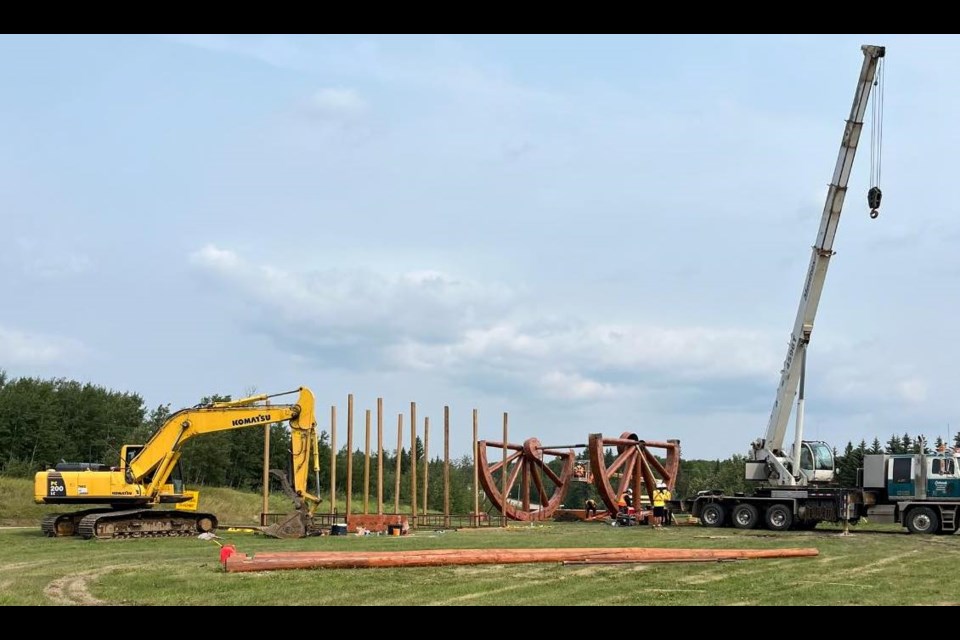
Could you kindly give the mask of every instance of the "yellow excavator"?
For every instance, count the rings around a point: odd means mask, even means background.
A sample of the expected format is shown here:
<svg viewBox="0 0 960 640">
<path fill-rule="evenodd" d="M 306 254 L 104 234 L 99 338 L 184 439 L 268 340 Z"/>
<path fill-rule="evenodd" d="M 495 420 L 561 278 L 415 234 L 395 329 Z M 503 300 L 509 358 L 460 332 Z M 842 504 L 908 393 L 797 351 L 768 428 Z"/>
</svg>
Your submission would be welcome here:
<svg viewBox="0 0 960 640">
<path fill-rule="evenodd" d="M 144 445 L 123 445 L 118 467 L 89 463 L 63 463 L 35 475 L 35 503 L 55 505 L 106 505 L 74 512 L 49 514 L 42 521 L 41 530 L 50 537 L 79 535 L 87 539 L 193 536 L 215 530 L 218 523 L 215 514 L 176 509 L 176 505 L 190 502 L 195 495 L 184 490 L 179 461 L 183 445 L 192 438 L 211 433 L 290 421 L 292 455 L 292 488 L 285 475 L 280 475 L 285 490 L 294 500 L 295 511 L 279 522 L 260 530 L 268 536 L 295 539 L 307 535 L 312 517 L 320 499 L 307 491 L 311 454 L 314 474 L 319 478 L 319 459 L 314 396 L 310 389 L 303 387 L 286 393 L 257 395 L 236 400 L 199 405 L 173 413 Z M 299 393 L 295 403 L 273 404 L 270 399 Z"/>
</svg>

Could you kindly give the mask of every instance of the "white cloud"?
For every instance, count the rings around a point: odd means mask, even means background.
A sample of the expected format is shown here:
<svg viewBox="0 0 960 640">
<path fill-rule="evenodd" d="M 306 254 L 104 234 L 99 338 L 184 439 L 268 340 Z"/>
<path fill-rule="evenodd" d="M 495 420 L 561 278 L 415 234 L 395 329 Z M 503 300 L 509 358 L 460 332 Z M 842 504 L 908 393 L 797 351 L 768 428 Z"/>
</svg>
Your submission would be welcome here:
<svg viewBox="0 0 960 640">
<path fill-rule="evenodd" d="M 919 373 L 920 367 L 911 355 L 892 359 L 890 351 L 875 341 L 850 342 L 832 338 L 818 345 L 816 361 L 813 369 L 808 369 L 808 398 L 826 401 L 839 408 L 862 410 L 866 407 L 883 406 L 887 412 L 895 407 L 908 411 L 914 411 L 927 400 L 931 385 L 929 380 Z"/>
<path fill-rule="evenodd" d="M 50 280 L 73 277 L 89 271 L 93 264 L 91 258 L 84 253 L 73 250 L 65 239 L 47 238 L 42 243 L 25 237 L 18 237 L 14 242 L 13 250 L 5 252 L 3 262 L 20 271 L 28 277 L 44 280 Z"/>
<path fill-rule="evenodd" d="M 924 402 L 927 398 L 927 386 L 924 380 L 914 378 L 899 382 L 898 389 L 900 397 L 910 403 L 919 403 Z"/>
<path fill-rule="evenodd" d="M 312 95 L 306 106 L 309 114 L 324 117 L 333 117 L 346 118 L 355 117 L 365 112 L 369 106 L 356 90 L 348 88 L 325 88 L 317 91 Z"/>
<path fill-rule="evenodd" d="M 82 345 L 75 340 L 59 337 L 24 332 L 0 326 L 0 364 L 27 366 L 61 363 L 65 359 L 73 357 L 84 350 Z"/>
<path fill-rule="evenodd" d="M 247 34 L 239 35 L 217 34 L 172 34 L 164 37 L 172 41 L 206 50 L 237 55 L 257 60 L 275 66 L 285 68 L 295 68 L 302 65 L 302 51 L 291 38 L 278 35 L 255 35 Z"/>
<path fill-rule="evenodd" d="M 347 344 L 398 344 L 406 339 L 426 344 L 448 342 L 475 323 L 504 311 L 513 294 L 507 287 L 489 287 L 433 271 L 422 271 L 392 275 L 384 275 L 361 269 L 340 269 L 295 273 L 270 265 L 257 265 L 247 262 L 231 251 L 208 245 L 190 256 L 193 264 L 215 274 L 264 311 L 266 320 L 287 332 L 301 333 L 306 327 L 312 331 L 310 342 L 331 346 Z"/>
<path fill-rule="evenodd" d="M 552 371 L 542 376 L 540 382 L 541 386 L 549 396 L 559 399 L 594 400 L 614 397 L 618 394 L 614 386 L 588 379 L 576 373 L 570 374 L 557 371 Z"/>
<path fill-rule="evenodd" d="M 347 41 L 317 37 L 280 35 L 175 34 L 163 36 L 167 40 L 209 51 L 233 55 L 288 69 L 306 70 L 352 77 L 361 77 L 387 84 L 441 91 L 448 94 L 466 96 L 494 104 L 513 104 L 539 102 L 556 110 L 560 96 L 522 84 L 513 79 L 505 66 L 493 64 L 453 38 L 446 36 L 420 37 L 415 48 L 419 53 L 410 54 L 405 47 L 389 40 L 376 37 L 352 38 Z"/>
<path fill-rule="evenodd" d="M 728 329 L 709 329 L 697 327 L 656 327 L 636 325 L 610 325 L 606 324 L 553 326 L 537 323 L 537 328 L 504 322 L 486 326 L 469 328 L 456 342 L 443 344 L 405 344 L 401 356 L 411 363 L 438 368 L 468 366 L 482 362 L 509 370 L 518 370 L 549 365 L 553 362 L 573 363 L 582 368 L 604 371 L 611 375 L 626 376 L 656 371 L 669 374 L 674 378 L 687 380 L 728 379 L 769 375 L 776 363 L 770 338 L 758 332 Z"/>
<path fill-rule="evenodd" d="M 236 254 L 230 251 L 220 249 L 214 245 L 208 244 L 196 252 L 191 256 L 191 260 L 194 264 L 198 264 L 219 272 L 225 275 L 229 275 L 242 267 L 242 266 Z"/>
<path fill-rule="evenodd" d="M 434 374 L 470 384 L 505 384 L 568 400 L 594 400 L 630 394 L 651 379 L 693 384 L 769 377 L 778 364 L 774 339 L 762 333 L 737 329 L 690 327 L 665 327 L 558 320 L 530 316 L 531 300 L 504 286 L 480 284 L 432 270 L 386 275 L 363 270 L 288 271 L 275 266 L 252 264 L 234 252 L 209 245 L 191 255 L 192 264 L 215 278 L 216 286 L 255 311 L 256 317 L 246 316 L 260 330 L 300 353 L 311 348 L 324 366 L 383 367 Z"/>
</svg>

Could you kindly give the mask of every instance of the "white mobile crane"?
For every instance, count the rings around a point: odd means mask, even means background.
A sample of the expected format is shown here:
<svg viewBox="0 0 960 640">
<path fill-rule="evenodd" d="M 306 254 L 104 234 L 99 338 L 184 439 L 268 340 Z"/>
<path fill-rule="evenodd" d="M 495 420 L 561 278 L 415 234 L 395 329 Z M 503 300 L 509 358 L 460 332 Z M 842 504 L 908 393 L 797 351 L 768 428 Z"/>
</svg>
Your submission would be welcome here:
<svg viewBox="0 0 960 640">
<path fill-rule="evenodd" d="M 782 486 L 793 486 L 832 482 L 834 478 L 833 448 L 825 442 L 803 441 L 803 388 L 806 354 L 830 259 L 834 253 L 832 249 L 852 167 L 862 129 L 869 96 L 885 51 L 883 46 L 863 45 L 864 58 L 849 118 L 846 123 L 838 157 L 806 276 L 795 321 L 782 371 L 779 385 L 764 438 L 752 442 L 745 474 L 748 480 L 759 480 Z M 790 456 L 782 450 L 793 403 L 799 388 L 794 446 Z M 876 217 L 876 207 L 871 194 L 871 217 Z M 879 190 L 873 187 L 870 194 L 877 193 L 875 204 L 879 207 Z"/>
<path fill-rule="evenodd" d="M 814 525 L 822 520 L 855 519 L 857 496 L 852 490 L 823 486 L 835 481 L 833 448 L 825 442 L 803 440 L 804 379 L 806 354 L 830 259 L 834 253 L 833 245 L 871 91 L 878 79 L 878 69 L 882 70 L 885 47 L 864 44 L 861 48 L 864 57 L 849 117 L 846 122 L 837 161 L 805 279 L 797 314 L 773 407 L 764 438 L 754 441 L 747 456 L 746 478 L 766 484 L 751 495 L 724 496 L 720 491 L 703 492 L 694 499 L 690 510 L 707 526 L 731 525 L 750 529 L 763 521 L 769 529 L 780 530 Z M 799 390 L 794 446 L 788 453 L 783 448 L 793 402 Z M 876 218 L 881 194 L 878 185 L 872 184 L 868 197 L 871 218 Z"/>
</svg>

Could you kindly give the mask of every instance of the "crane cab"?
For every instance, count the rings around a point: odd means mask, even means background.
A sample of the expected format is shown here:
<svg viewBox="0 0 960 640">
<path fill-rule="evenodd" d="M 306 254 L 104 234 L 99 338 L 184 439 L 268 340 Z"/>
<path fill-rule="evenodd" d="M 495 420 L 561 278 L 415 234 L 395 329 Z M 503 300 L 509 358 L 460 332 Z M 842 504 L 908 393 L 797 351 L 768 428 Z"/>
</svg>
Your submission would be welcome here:
<svg viewBox="0 0 960 640">
<path fill-rule="evenodd" d="M 832 447 L 824 441 L 803 441 L 801 445 L 800 466 L 799 472 L 805 480 L 804 484 L 825 484 L 833 482 L 835 478 L 835 461 Z"/>
</svg>

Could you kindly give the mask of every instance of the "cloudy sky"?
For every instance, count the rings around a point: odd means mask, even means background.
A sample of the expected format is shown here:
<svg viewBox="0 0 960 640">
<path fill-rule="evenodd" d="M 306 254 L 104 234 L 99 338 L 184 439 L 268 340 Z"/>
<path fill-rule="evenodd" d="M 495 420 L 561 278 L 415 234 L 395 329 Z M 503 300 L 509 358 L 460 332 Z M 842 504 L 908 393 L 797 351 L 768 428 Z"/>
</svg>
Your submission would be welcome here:
<svg viewBox="0 0 960 640">
<path fill-rule="evenodd" d="M 211 393 L 274 392 L 307 384 L 318 396 L 323 427 L 331 404 L 344 416 L 347 393 L 355 393 L 358 415 L 383 396 L 390 426 L 411 401 L 438 426 L 444 404 L 451 406 L 454 454 L 468 452 L 471 409 L 480 410 L 482 438 L 500 439 L 502 412 L 510 414 L 511 441 L 536 436 L 546 443 L 584 442 L 591 432 L 680 439 L 686 458 L 716 458 L 742 452 L 765 431 L 805 273 L 866 43 L 887 45 L 881 217 L 868 218 L 869 127 L 857 158 L 808 360 L 807 436 L 836 444 L 904 433 L 948 436 L 960 429 L 955 400 L 960 224 L 955 195 L 960 41 L 951 36 L 634 36 L 628 37 L 330 36 L 7 37 L 0 40 L 0 363 L 10 376 L 65 376 L 142 394 L 149 405 L 186 406 Z"/>
</svg>

